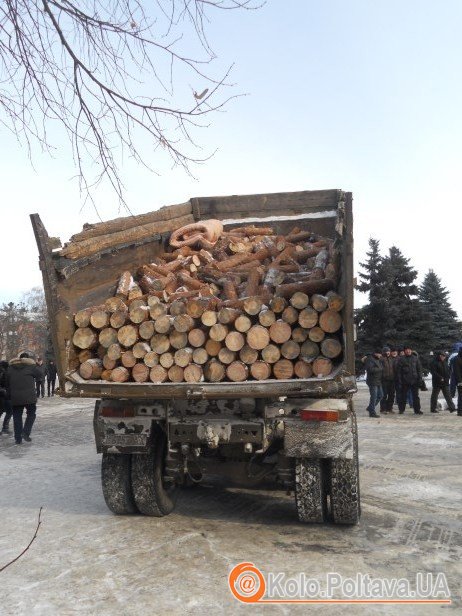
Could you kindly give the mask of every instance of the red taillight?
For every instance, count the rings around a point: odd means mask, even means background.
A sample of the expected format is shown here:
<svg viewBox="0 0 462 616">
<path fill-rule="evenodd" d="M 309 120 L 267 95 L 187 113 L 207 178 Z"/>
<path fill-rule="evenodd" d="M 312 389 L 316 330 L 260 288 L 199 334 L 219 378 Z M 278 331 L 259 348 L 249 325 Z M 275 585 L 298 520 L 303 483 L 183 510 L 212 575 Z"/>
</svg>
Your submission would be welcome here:
<svg viewBox="0 0 462 616">
<path fill-rule="evenodd" d="M 135 407 L 118 407 L 104 406 L 101 411 L 101 415 L 104 417 L 133 417 L 135 414 Z"/>
<path fill-rule="evenodd" d="M 305 409 L 300 411 L 300 418 L 305 421 L 320 421 L 339 422 L 339 410 L 313 410 Z"/>
</svg>

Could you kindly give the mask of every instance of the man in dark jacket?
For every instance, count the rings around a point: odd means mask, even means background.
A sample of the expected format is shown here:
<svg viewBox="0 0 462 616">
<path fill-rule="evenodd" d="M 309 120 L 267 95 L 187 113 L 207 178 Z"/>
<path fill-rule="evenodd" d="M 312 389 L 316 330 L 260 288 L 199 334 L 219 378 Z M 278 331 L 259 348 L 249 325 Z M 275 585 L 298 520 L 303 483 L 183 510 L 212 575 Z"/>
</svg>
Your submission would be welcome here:
<svg viewBox="0 0 462 616">
<path fill-rule="evenodd" d="M 376 418 L 380 416 L 374 411 L 383 396 L 382 383 L 383 366 L 381 360 L 381 351 L 377 350 L 371 355 L 367 357 L 365 361 L 366 375 L 366 382 L 369 388 L 370 396 L 369 404 L 367 408 L 370 417 Z"/>
<path fill-rule="evenodd" d="M 56 365 L 52 359 L 48 363 L 46 371 L 47 383 L 47 394 L 49 398 L 51 390 L 51 396 L 54 396 L 56 380 L 57 376 L 57 370 Z"/>
<path fill-rule="evenodd" d="M 13 413 L 14 433 L 16 444 L 21 444 L 23 439 L 29 442 L 31 441 L 30 435 L 36 416 L 36 404 L 37 400 L 36 381 L 41 378 L 41 370 L 37 367 L 36 362 L 28 353 L 21 353 L 18 359 L 14 359 L 10 363 L 7 374 L 7 389 L 9 393 L 11 401 Z M 26 407 L 26 419 L 23 426 L 23 411 Z"/>
<path fill-rule="evenodd" d="M 414 414 L 420 415 L 423 414 L 420 407 L 419 386 L 422 379 L 422 370 L 420 360 L 417 354 L 414 354 L 410 346 L 406 345 L 404 348 L 404 355 L 400 357 L 396 366 L 398 385 L 400 389 L 399 414 L 404 413 L 409 390 L 412 394 Z"/>
<path fill-rule="evenodd" d="M 382 382 L 383 396 L 380 403 L 381 411 L 383 413 L 394 413 L 393 408 L 395 393 L 395 361 L 392 356 L 390 347 L 387 346 L 382 349 L 382 357 L 381 359 L 383 367 Z"/>
<path fill-rule="evenodd" d="M 462 417 L 462 348 L 458 351 L 458 355 L 454 358 L 453 363 L 453 367 L 454 373 L 457 389 L 458 396 L 457 407 L 457 415 Z"/>
<path fill-rule="evenodd" d="M 41 376 L 40 380 L 37 380 L 36 384 L 37 398 L 41 397 L 43 398 L 45 394 L 45 379 L 46 369 L 43 363 L 43 359 L 40 357 L 38 357 L 36 362 L 37 366 L 40 370 Z"/>
<path fill-rule="evenodd" d="M 438 396 L 441 390 L 448 405 L 450 412 L 454 412 L 456 409 L 453 401 L 450 395 L 449 388 L 450 374 L 446 354 L 442 351 L 434 351 L 434 358 L 430 365 L 430 371 L 432 375 L 432 390 L 430 408 L 432 413 L 438 413 L 437 405 Z"/>
<path fill-rule="evenodd" d="M 8 396 L 7 385 L 7 375 L 8 365 L 9 365 L 7 361 L 0 361 L 0 417 L 5 412 L 5 416 L 3 420 L 3 424 L 0 433 L 6 434 L 10 434 L 9 425 L 10 420 L 12 416 L 11 402 Z"/>
</svg>

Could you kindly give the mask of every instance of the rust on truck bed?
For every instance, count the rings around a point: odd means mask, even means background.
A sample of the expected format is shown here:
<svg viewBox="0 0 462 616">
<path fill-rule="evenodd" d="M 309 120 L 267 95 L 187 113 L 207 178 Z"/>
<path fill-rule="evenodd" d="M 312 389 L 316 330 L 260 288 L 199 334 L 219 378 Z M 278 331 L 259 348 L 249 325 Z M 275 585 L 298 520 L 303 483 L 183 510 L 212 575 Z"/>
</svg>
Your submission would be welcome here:
<svg viewBox="0 0 462 616">
<path fill-rule="evenodd" d="M 88 257 L 74 260 L 64 258 L 55 251 L 56 243 L 49 236 L 38 214 L 30 215 L 39 253 L 39 262 L 42 275 L 51 328 L 51 334 L 62 391 L 61 395 L 72 397 L 151 399 L 179 397 L 195 399 L 208 398 L 275 397 L 279 396 L 342 397 L 350 395 L 355 389 L 354 367 L 352 195 L 339 190 L 329 190 L 214 197 L 193 198 L 184 205 L 196 221 L 211 218 L 222 219 L 225 228 L 245 223 L 264 226 L 272 225 L 280 235 L 286 233 L 295 226 L 335 239 L 341 253 L 341 268 L 338 290 L 346 300 L 342 313 L 344 345 L 343 363 L 334 373 L 325 378 L 209 383 L 117 383 L 102 381 L 84 381 L 76 371 L 69 370 L 69 354 L 74 328 L 73 315 L 80 309 L 101 303 L 115 292 L 120 273 L 144 263 L 164 251 L 168 243 L 169 233 L 156 233 L 144 239 L 106 248 Z M 165 207 L 167 221 L 169 207 Z"/>
</svg>

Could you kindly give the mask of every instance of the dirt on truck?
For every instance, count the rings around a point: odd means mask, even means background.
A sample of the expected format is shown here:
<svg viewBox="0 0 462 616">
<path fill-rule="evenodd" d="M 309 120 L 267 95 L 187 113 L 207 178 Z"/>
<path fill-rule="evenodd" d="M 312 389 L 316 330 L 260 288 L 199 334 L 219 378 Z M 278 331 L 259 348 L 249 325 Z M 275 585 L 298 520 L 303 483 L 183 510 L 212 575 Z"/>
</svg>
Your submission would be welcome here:
<svg viewBox="0 0 462 616">
<path fill-rule="evenodd" d="M 97 452 L 102 454 L 102 491 L 109 509 L 117 514 L 165 515 L 173 511 L 178 490 L 217 474 L 247 488 L 271 481 L 285 491 L 293 491 L 299 521 L 309 523 L 357 524 L 360 514 L 357 428 L 352 396 L 355 391 L 353 321 L 353 236 L 352 195 L 339 189 L 235 196 L 193 198 L 183 204 L 164 207 L 154 212 L 86 226 L 63 247 L 57 238 L 50 238 L 38 214 L 31 215 L 39 256 L 60 384 L 60 396 L 95 398 L 94 429 Z"/>
</svg>

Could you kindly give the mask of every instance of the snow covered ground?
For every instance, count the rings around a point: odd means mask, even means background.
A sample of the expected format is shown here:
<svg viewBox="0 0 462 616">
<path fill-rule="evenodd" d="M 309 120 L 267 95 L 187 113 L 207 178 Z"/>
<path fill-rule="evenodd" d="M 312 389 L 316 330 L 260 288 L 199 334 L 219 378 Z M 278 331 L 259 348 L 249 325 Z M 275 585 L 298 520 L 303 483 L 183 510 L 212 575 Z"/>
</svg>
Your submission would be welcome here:
<svg viewBox="0 0 462 616">
<path fill-rule="evenodd" d="M 32 546 L 19 560 L 0 573 L 0 612 L 1 616 L 97 614 L 101 616 L 171 614 L 196 614 L 211 610 L 227 614 L 301 612 L 364 614 L 441 614 L 441 606 L 309 606 L 247 606 L 235 603 L 227 587 L 227 576 L 233 565 L 250 560 L 263 570 L 293 574 L 304 572 L 318 578 L 331 570 L 353 577 L 358 571 L 372 576 L 412 578 L 418 571 L 445 572 L 454 600 L 451 610 L 461 611 L 462 501 L 462 419 L 445 412 L 435 416 L 428 413 L 429 393 L 423 394 L 425 416 L 386 416 L 374 421 L 365 416 L 367 390 L 362 384 L 356 402 L 359 416 L 363 516 L 359 527 L 305 526 L 296 523 L 293 497 L 273 490 L 242 490 L 212 483 L 182 492 L 175 512 L 164 519 L 114 516 L 106 508 L 100 488 L 100 458 L 95 451 L 92 430 L 93 403 L 89 400 L 68 401 L 55 398 L 41 400 L 32 443 L 16 447 L 12 436 L 0 436 L 0 568 L 15 557 L 29 542 L 35 530 L 39 508 L 43 507 L 41 528 Z"/>
</svg>

